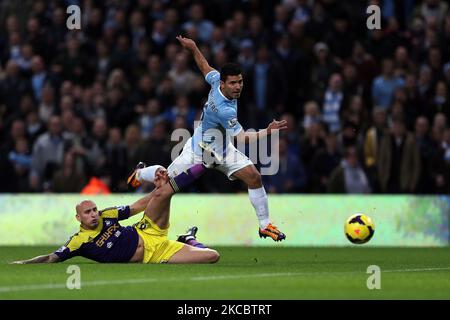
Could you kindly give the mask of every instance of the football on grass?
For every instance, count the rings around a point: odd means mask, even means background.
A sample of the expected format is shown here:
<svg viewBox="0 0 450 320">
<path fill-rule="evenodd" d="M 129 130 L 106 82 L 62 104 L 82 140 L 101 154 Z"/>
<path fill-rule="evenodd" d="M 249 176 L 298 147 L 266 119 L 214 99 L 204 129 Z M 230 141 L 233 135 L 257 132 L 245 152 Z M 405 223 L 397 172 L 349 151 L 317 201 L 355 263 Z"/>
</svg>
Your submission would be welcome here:
<svg viewBox="0 0 450 320">
<path fill-rule="evenodd" d="M 367 242 L 372 238 L 374 234 L 375 228 L 374 224 L 371 218 L 366 215 L 362 214 L 355 214 L 348 218 L 345 224 L 344 229 L 347 239 L 351 242 L 355 244 L 363 244 Z"/>
</svg>

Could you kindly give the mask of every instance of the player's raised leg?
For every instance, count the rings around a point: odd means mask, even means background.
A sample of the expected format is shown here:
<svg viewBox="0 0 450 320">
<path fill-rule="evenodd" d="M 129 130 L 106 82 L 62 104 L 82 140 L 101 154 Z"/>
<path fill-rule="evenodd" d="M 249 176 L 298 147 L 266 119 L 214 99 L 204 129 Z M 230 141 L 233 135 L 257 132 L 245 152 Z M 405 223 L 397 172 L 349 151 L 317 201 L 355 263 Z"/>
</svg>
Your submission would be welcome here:
<svg viewBox="0 0 450 320">
<path fill-rule="evenodd" d="M 248 193 L 250 201 L 255 210 L 260 225 L 259 232 L 260 237 L 270 237 L 275 241 L 281 241 L 286 238 L 285 234 L 278 230 L 278 228 L 270 223 L 269 214 L 268 199 L 267 194 L 263 185 L 261 175 L 253 164 L 244 167 L 234 172 L 232 176 L 244 182 L 248 187 Z"/>
<path fill-rule="evenodd" d="M 136 169 L 133 175 L 143 181 L 153 182 L 157 188 L 152 192 L 153 196 L 148 203 L 144 213 L 159 227 L 162 229 L 166 229 L 169 223 L 170 209 L 170 201 L 173 194 L 182 190 L 188 186 L 201 176 L 206 170 L 205 166 L 201 164 L 195 164 L 185 171 L 172 178 L 168 177 L 167 172 L 162 166 L 154 166 Z"/>
</svg>

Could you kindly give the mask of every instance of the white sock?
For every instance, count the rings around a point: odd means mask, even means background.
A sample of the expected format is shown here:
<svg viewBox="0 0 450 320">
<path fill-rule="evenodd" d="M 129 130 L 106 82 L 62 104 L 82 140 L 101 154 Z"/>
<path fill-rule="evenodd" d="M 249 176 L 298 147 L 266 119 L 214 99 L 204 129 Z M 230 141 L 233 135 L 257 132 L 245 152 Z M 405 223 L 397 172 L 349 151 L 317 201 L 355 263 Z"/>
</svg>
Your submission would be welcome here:
<svg viewBox="0 0 450 320">
<path fill-rule="evenodd" d="M 252 204 L 256 212 L 259 222 L 261 230 L 262 229 L 266 228 L 269 223 L 270 223 L 269 219 L 268 198 L 264 187 L 256 189 L 248 189 L 249 197 Z"/>
<path fill-rule="evenodd" d="M 145 168 L 137 170 L 136 179 L 141 182 L 145 181 L 148 182 L 153 182 L 155 178 L 156 170 L 159 168 L 163 168 L 163 167 L 158 165 L 154 165 L 154 166 L 145 167 Z"/>
</svg>

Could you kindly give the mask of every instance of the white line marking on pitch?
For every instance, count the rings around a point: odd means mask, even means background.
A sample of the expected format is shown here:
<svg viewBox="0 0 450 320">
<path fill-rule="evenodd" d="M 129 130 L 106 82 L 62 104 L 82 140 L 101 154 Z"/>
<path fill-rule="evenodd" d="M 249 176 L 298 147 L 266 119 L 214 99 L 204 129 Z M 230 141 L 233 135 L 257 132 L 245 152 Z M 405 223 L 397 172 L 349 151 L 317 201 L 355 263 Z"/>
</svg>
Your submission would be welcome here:
<svg viewBox="0 0 450 320">
<path fill-rule="evenodd" d="M 141 284 L 162 281 L 166 282 L 177 281 L 205 281 L 216 280 L 250 278 L 278 277 L 293 276 L 327 275 L 351 274 L 356 273 L 363 273 L 359 271 L 343 271 L 341 272 L 313 272 L 291 273 L 269 273 L 249 274 L 233 275 L 211 276 L 200 276 L 183 279 L 177 278 L 156 279 L 156 278 L 133 279 L 121 280 L 110 280 L 90 281 L 82 282 L 80 287 L 93 286 L 118 285 L 131 284 Z M 0 293 L 23 291 L 58 289 L 65 289 L 67 284 L 36 284 L 34 285 L 8 286 L 0 287 Z M 382 270 L 382 273 L 411 272 L 443 271 L 450 270 L 450 267 L 437 267 L 435 268 L 398 269 L 388 270 Z"/>
<path fill-rule="evenodd" d="M 382 271 L 384 270 L 381 270 L 382 274 L 384 272 L 392 273 L 397 272 L 412 272 L 431 271 L 435 271 L 450 270 L 450 267 L 439 267 L 435 268 L 425 268 L 407 269 L 388 270 Z"/>
</svg>

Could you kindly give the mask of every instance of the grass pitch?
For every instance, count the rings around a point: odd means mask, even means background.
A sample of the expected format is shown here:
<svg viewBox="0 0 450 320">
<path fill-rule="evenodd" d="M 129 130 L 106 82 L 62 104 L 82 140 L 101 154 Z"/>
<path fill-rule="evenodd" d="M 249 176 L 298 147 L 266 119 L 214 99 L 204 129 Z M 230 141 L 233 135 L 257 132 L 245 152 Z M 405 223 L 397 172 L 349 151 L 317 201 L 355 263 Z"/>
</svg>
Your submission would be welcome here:
<svg viewBox="0 0 450 320">
<path fill-rule="evenodd" d="M 22 247 L 0 247 L 0 300 L 9 299 L 217 299 L 253 299 L 258 300 L 275 299 L 450 299 L 450 248 L 382 248 L 366 247 L 324 248 L 299 247 L 295 248 L 282 247 L 278 248 L 250 247 L 221 247 L 217 248 L 221 255 L 219 263 L 212 265 L 179 265 L 99 264 L 79 257 L 59 264 L 7 265 L 10 261 L 27 258 L 54 251 L 56 247 Z M 79 265 L 81 272 L 81 290 L 70 290 L 66 288 L 66 282 L 70 274 L 66 273 L 69 265 Z M 367 285 L 368 275 L 367 268 L 371 265 L 378 265 L 381 269 L 381 289 L 368 290 Z"/>
</svg>

